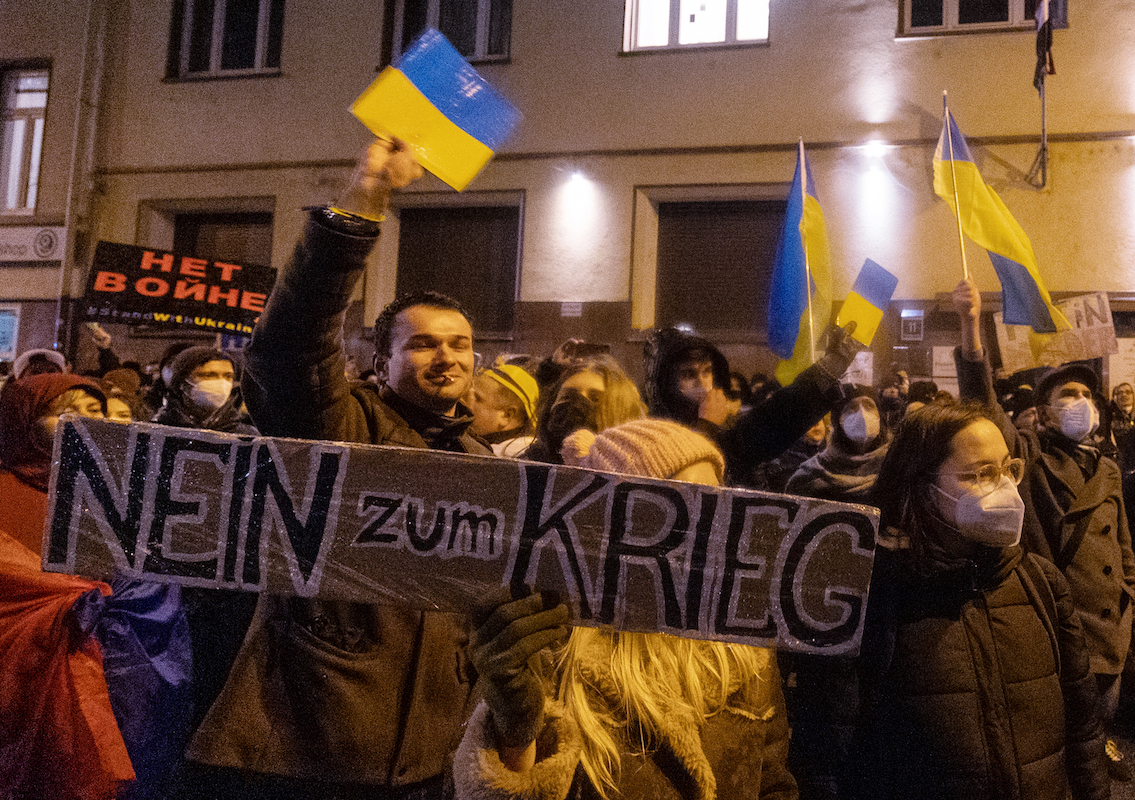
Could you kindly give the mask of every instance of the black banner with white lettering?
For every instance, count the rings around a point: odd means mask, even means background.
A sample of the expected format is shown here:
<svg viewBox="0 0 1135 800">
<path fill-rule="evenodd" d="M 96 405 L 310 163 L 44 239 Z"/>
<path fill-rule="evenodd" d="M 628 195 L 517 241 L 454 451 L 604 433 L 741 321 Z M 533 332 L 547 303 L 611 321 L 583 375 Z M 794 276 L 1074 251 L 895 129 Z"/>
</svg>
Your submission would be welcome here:
<svg viewBox="0 0 1135 800">
<path fill-rule="evenodd" d="M 143 247 L 100 241 L 96 248 L 82 307 L 85 319 L 126 324 L 189 327 L 248 336 L 274 284 L 276 271 L 272 268 L 206 260 Z"/>
<path fill-rule="evenodd" d="M 525 585 L 557 590 L 572 605 L 575 624 L 756 644 L 776 643 L 788 649 L 817 653 L 856 653 L 860 644 L 879 513 L 873 508 L 775 494 L 633 477 L 523 461 L 404 448 L 231 435 L 144 424 L 125 425 L 79 418 L 58 425 L 43 568 L 100 578 L 119 576 L 196 586 L 336 598 L 466 612 L 493 587 Z"/>
</svg>

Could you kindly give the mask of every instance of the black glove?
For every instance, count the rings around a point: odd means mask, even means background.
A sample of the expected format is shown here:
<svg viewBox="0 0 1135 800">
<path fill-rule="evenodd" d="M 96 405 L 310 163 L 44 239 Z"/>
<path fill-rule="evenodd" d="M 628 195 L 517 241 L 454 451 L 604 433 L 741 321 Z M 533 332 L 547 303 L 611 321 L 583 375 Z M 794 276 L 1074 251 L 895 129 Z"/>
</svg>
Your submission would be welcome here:
<svg viewBox="0 0 1135 800">
<path fill-rule="evenodd" d="M 825 353 L 817 362 L 820 369 L 834 381 L 839 382 L 841 378 L 859 352 L 866 347 L 852 336 L 858 324 L 854 320 L 849 322 L 842 328 L 831 324 L 825 333 Z"/>
<path fill-rule="evenodd" d="M 472 662 L 478 673 L 483 696 L 491 712 L 499 746 L 524 747 L 534 741 L 543 725 L 544 689 L 539 677 L 528 661 L 541 650 L 567 635 L 570 614 L 567 606 L 559 601 L 558 595 L 550 592 L 534 593 L 517 599 L 505 588 L 473 612 L 474 631 L 470 648 Z"/>
<path fill-rule="evenodd" d="M 563 397 L 556 400 L 548 412 L 548 418 L 545 426 L 548 436 L 547 444 L 551 452 L 558 453 L 566 437 L 574 431 L 585 428 L 597 433 L 596 410 L 592 401 L 576 389 L 566 389 Z"/>
</svg>

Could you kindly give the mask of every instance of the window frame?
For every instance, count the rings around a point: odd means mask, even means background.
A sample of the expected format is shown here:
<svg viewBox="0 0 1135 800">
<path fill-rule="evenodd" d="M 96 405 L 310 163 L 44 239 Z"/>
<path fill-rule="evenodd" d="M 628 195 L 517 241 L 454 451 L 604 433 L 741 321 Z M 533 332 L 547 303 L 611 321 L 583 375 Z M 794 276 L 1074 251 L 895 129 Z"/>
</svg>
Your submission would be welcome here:
<svg viewBox="0 0 1135 800">
<path fill-rule="evenodd" d="M 4 199 L 0 204 L 0 216 L 22 216 L 33 215 L 36 210 L 46 128 L 47 107 L 50 100 L 51 68 L 47 64 L 32 64 L 7 68 L 0 70 L 0 90 L 3 106 L 0 111 L 0 157 L 6 164 L 12 155 L 4 145 L 6 138 L 4 129 L 10 121 L 23 121 L 25 130 L 20 146 L 19 166 L 16 178 L 16 205 L 8 206 L 9 185 L 11 178 L 4 165 L 0 163 L 0 175 L 9 179 L 1 188 Z M 17 95 L 20 91 L 18 85 L 21 79 L 38 77 L 41 73 L 46 77 L 47 83 L 43 105 L 27 108 L 9 107 L 9 90 Z"/>
<path fill-rule="evenodd" d="M 477 0 L 477 24 L 474 54 L 463 56 L 471 63 L 507 62 L 510 58 L 511 46 L 511 7 L 510 10 L 509 33 L 504 53 L 494 54 L 488 53 L 493 4 L 501 0 Z M 405 6 L 406 0 L 392 0 L 392 14 L 393 32 L 391 42 L 391 62 L 396 63 L 402 54 L 402 42 L 404 38 Z M 426 0 L 428 5 L 426 23 L 427 28 L 439 29 L 441 0 Z"/>
<path fill-rule="evenodd" d="M 193 21 L 195 5 L 204 0 L 175 0 L 172 7 L 170 44 L 171 54 L 167 66 L 167 80 L 207 80 L 223 78 L 274 75 L 281 74 L 280 64 L 269 66 L 269 44 L 274 3 L 279 2 L 281 50 L 283 19 L 286 9 L 286 0 L 257 0 L 257 26 L 252 67 L 227 69 L 222 66 L 226 14 L 229 0 L 211 0 L 214 4 L 210 41 L 209 65 L 207 70 L 191 70 L 192 48 L 194 30 Z"/>
<path fill-rule="evenodd" d="M 766 36 L 762 39 L 737 40 L 738 0 L 726 0 L 725 31 L 725 39 L 719 42 L 702 42 L 683 44 L 679 42 L 680 28 L 681 0 L 669 0 L 668 42 L 664 45 L 653 45 L 645 46 L 636 44 L 634 40 L 639 18 L 639 0 L 626 0 L 624 18 L 623 41 L 623 53 L 669 52 L 703 48 L 746 47 L 768 45 L 770 37 L 771 8 L 766 23 Z"/>
<path fill-rule="evenodd" d="M 943 24 L 939 26 L 913 26 L 911 22 L 913 11 L 914 0 L 903 0 L 902 6 L 901 29 L 901 36 L 922 36 L 931 35 L 1036 30 L 1036 20 L 1025 14 L 1026 0 L 1007 0 L 1009 18 L 1006 22 L 959 23 L 959 0 L 940 0 L 943 8 Z"/>
</svg>

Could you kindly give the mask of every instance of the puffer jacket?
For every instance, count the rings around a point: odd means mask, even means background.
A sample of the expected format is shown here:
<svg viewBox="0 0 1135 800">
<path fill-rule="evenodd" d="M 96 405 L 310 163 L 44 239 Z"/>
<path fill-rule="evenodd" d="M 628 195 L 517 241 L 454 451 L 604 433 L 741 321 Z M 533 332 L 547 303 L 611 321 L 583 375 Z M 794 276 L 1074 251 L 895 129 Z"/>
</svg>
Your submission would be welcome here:
<svg viewBox="0 0 1135 800">
<path fill-rule="evenodd" d="M 192 741 L 189 756 L 195 762 L 218 767 L 232 767 L 300 780 L 396 788 L 438 778 L 461 734 L 473 683 L 467 658 L 468 624 L 465 616 L 359 603 L 264 596 L 227 684 Z M 408 419 L 391 405 L 398 399 L 370 384 L 350 384 L 346 378 L 341 322 L 376 236 L 351 235 L 330 228 L 313 215 L 290 263 L 280 276 L 249 344 L 243 386 L 253 421 L 265 435 L 404 446 L 489 454 L 489 448 L 467 432 L 472 416 L 464 413 L 451 420 Z"/>
<path fill-rule="evenodd" d="M 676 716 L 646 755 L 627 741 L 620 742 L 621 760 L 616 797 L 670 800 L 727 800 L 731 798 L 760 798 L 764 800 L 790 800 L 797 797 L 796 783 L 786 767 L 788 731 L 777 661 L 771 653 L 767 668 L 737 684 L 723 710 L 703 721 Z M 545 711 L 545 727 L 537 740 L 538 762 L 526 772 L 512 772 L 504 766 L 495 748 L 491 717 L 483 701 L 475 710 L 454 760 L 454 780 L 459 800 L 598 800 L 599 795 L 580 763 L 581 735 L 578 725 L 562 705 L 548 700 Z M 585 681 L 599 703 L 617 704 L 619 692 L 603 663 L 609 659 L 609 640 L 606 649 L 598 646 L 587 651 L 580 669 Z"/>
<path fill-rule="evenodd" d="M 1110 795 L 1101 728 L 1096 712 L 1096 689 L 1078 620 L 1066 582 L 1053 565 L 1016 547 L 1003 550 L 983 549 L 977 560 L 926 577 L 909 569 L 905 551 L 877 551 L 859 671 L 861 714 L 852 796 L 878 800 L 930 798 L 937 800 L 1065 800 L 1102 800 Z"/>
</svg>

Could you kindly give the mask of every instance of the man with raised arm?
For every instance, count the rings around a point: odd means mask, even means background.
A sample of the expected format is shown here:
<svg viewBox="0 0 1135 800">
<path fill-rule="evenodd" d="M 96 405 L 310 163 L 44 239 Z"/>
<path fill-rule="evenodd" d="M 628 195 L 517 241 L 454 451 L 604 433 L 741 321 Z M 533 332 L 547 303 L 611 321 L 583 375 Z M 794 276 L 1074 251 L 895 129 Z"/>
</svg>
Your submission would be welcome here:
<svg viewBox="0 0 1135 800">
<path fill-rule="evenodd" d="M 223 692 L 195 736 L 189 752 L 196 785 L 209 784 L 211 796 L 431 798 L 442 796 L 444 762 L 460 739 L 472 680 L 466 656 L 469 629 L 464 616 L 350 602 L 262 595 L 255 620 Z M 313 208 L 292 260 L 281 273 L 247 350 L 245 397 L 254 422 L 265 435 L 406 446 L 489 455 L 490 449 L 466 431 L 473 418 L 460 400 L 470 388 L 475 364 L 469 317 L 455 300 L 432 292 L 397 299 L 377 318 L 375 363 L 381 384 L 347 382 L 342 327 L 345 311 L 379 234 L 379 224 L 391 193 L 421 175 L 421 169 L 404 143 L 376 141 L 361 159 L 347 192 L 336 207 Z"/>
</svg>

